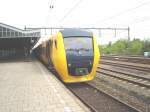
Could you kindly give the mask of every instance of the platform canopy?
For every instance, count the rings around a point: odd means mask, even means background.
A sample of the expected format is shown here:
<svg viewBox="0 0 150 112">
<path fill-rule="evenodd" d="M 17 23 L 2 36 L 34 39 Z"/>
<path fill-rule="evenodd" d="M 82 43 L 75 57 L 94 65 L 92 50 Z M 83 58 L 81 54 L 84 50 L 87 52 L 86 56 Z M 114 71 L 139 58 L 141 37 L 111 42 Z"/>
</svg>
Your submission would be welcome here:
<svg viewBox="0 0 150 112">
<path fill-rule="evenodd" d="M 2 23 L 0 23 L 0 38 L 18 38 L 31 37 L 29 38 L 37 37 L 35 38 L 40 37 L 40 30 L 23 30 L 9 25 Z"/>
</svg>

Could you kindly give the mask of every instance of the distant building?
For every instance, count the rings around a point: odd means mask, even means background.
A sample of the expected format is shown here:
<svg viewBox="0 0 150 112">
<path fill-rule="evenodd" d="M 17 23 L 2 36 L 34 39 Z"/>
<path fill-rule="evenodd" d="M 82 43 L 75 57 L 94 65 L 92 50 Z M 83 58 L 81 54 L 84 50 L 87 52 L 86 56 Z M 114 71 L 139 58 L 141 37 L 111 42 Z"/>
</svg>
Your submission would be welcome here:
<svg viewBox="0 0 150 112">
<path fill-rule="evenodd" d="M 38 30 L 24 30 L 17 28 L 13 26 L 8 25 L 3 23 L 0 23 L 0 59 L 6 58 L 19 57 L 26 57 L 30 54 L 29 53 L 30 50 L 39 38 L 41 36 L 41 32 Z"/>
</svg>

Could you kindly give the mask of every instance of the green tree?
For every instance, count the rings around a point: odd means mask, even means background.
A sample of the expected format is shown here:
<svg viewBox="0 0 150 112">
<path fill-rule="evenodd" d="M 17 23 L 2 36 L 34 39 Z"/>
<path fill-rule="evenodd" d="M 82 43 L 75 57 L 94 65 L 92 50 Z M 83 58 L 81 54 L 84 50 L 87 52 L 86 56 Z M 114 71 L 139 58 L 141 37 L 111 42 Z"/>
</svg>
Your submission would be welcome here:
<svg viewBox="0 0 150 112">
<path fill-rule="evenodd" d="M 143 55 L 144 51 L 150 51 L 150 40 L 141 41 L 140 39 L 133 39 L 132 41 L 124 40 L 126 39 L 121 39 L 119 40 L 114 43 L 109 42 L 109 44 L 108 45 L 104 45 L 100 46 L 101 53 L 108 54 L 112 54 L 127 55 Z"/>
<path fill-rule="evenodd" d="M 124 54 L 126 49 L 126 41 L 124 40 L 119 40 L 115 42 L 112 46 L 112 53 L 115 54 Z"/>
<path fill-rule="evenodd" d="M 130 44 L 129 48 L 130 54 L 134 55 L 138 55 L 143 54 L 143 42 L 138 39 L 134 39 L 134 40 L 130 42 Z"/>
</svg>

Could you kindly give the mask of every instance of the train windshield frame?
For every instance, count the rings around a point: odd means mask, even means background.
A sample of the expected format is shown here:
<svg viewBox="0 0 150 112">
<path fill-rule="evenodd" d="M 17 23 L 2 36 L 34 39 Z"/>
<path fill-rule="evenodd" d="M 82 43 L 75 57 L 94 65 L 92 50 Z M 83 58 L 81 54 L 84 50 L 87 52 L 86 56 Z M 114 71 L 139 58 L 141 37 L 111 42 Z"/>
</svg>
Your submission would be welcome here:
<svg viewBox="0 0 150 112">
<path fill-rule="evenodd" d="M 81 36 L 77 37 L 74 36 L 70 37 L 65 37 L 64 40 L 64 44 L 65 50 L 67 55 L 78 56 L 94 56 L 93 42 L 93 38 L 91 37 L 83 37 Z"/>
</svg>

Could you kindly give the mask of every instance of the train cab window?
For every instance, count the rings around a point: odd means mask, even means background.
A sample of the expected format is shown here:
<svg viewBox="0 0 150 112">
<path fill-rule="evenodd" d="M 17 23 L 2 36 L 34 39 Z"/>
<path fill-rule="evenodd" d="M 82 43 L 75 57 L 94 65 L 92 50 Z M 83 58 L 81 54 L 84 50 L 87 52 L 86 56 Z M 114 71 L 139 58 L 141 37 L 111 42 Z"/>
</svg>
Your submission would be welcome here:
<svg viewBox="0 0 150 112">
<path fill-rule="evenodd" d="M 67 38 L 64 38 L 64 42 L 65 48 L 67 55 L 71 55 L 82 56 L 92 56 L 94 55 L 93 50 L 93 41 L 91 37 L 71 37 Z"/>
</svg>

